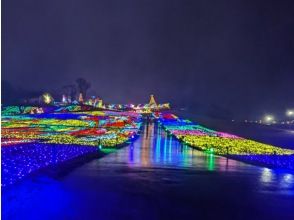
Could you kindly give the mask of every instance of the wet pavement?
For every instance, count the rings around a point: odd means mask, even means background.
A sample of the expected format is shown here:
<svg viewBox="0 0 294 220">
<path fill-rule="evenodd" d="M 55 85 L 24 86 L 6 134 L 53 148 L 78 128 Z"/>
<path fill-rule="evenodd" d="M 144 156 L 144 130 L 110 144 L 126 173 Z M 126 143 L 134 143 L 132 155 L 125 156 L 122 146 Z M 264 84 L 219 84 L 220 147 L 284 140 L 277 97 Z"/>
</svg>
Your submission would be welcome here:
<svg viewBox="0 0 294 220">
<path fill-rule="evenodd" d="M 96 159 L 75 169 L 68 174 L 53 178 L 45 175 L 39 175 L 25 180 L 2 190 L 2 219 L 8 219 L 143 219 L 262 219 L 294 219 L 294 174 L 281 170 L 275 170 L 254 166 L 222 157 L 206 154 L 188 147 L 182 144 L 167 134 L 155 124 L 144 125 L 142 136 L 129 146 L 120 149 L 100 159 Z"/>
</svg>

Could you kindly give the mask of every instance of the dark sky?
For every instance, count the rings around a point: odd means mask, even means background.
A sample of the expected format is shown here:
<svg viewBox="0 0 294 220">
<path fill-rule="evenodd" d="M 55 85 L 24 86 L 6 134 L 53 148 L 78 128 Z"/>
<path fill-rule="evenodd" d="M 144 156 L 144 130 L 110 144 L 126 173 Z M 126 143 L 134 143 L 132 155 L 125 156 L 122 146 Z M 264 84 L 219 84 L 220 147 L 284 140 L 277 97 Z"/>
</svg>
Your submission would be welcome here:
<svg viewBox="0 0 294 220">
<path fill-rule="evenodd" d="M 46 90 L 50 92 L 74 81 L 81 76 L 92 82 L 91 93 L 96 93 L 109 102 L 135 102 L 139 103 L 146 102 L 149 94 L 154 94 L 162 102 L 170 101 L 175 104 L 210 111 L 229 112 L 234 115 L 253 115 L 259 112 L 284 110 L 288 107 L 294 107 L 294 1 L 260 0 L 233 0 L 229 1 L 211 0 L 178 0 L 174 1 L 150 0 L 115 0 L 65 0 L 4 0 L 2 8 L 2 43 L 3 47 L 2 79 L 17 88 L 21 87 L 27 90 Z"/>
</svg>

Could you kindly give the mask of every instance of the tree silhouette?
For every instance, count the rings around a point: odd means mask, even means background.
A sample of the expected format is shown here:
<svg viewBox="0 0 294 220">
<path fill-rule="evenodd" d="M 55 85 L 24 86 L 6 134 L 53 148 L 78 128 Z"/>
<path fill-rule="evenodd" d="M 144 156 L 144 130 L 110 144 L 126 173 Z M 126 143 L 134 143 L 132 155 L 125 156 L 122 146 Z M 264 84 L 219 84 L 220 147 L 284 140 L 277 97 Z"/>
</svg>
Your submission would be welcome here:
<svg viewBox="0 0 294 220">
<path fill-rule="evenodd" d="M 75 100 L 77 95 L 77 89 L 75 85 L 73 84 L 68 84 L 70 85 L 66 85 L 62 87 L 63 91 L 64 94 L 68 97 L 69 97 L 73 100 Z"/>
<path fill-rule="evenodd" d="M 85 100 L 87 93 L 87 91 L 91 86 L 92 85 L 83 78 L 78 78 L 76 81 L 76 82 L 78 86 L 79 92 L 82 93 L 82 94 Z"/>
</svg>

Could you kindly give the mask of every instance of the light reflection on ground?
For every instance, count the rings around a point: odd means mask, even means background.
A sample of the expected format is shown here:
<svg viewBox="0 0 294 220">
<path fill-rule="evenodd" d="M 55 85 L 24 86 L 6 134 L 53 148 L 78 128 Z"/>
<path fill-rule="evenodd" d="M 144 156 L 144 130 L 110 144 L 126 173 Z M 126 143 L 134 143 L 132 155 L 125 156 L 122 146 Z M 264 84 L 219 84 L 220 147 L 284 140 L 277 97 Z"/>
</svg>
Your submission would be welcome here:
<svg viewBox="0 0 294 220">
<path fill-rule="evenodd" d="M 145 126 L 140 138 L 132 144 L 100 159 L 95 160 L 78 168 L 67 175 L 56 179 L 51 179 L 47 177 L 37 177 L 31 180 L 27 180 L 5 190 L 2 194 L 2 212 L 5 219 L 149 219 L 212 219 L 216 218 L 225 219 L 270 219 L 275 218 L 294 219 L 293 209 L 294 205 L 294 175 L 283 171 L 254 166 L 222 157 L 207 154 L 193 149 L 180 143 L 168 135 L 154 123 Z"/>
<path fill-rule="evenodd" d="M 162 129 L 155 124 L 150 124 L 149 126 L 145 126 L 143 131 L 144 135 L 137 141 L 133 143 L 128 147 L 120 150 L 111 162 L 127 162 L 130 167 L 134 166 L 135 167 L 165 167 L 188 168 L 199 170 L 218 171 L 236 171 L 245 167 L 249 169 L 253 167 L 252 166 L 233 160 L 201 152 L 181 143 L 171 136 L 169 135 Z"/>
</svg>

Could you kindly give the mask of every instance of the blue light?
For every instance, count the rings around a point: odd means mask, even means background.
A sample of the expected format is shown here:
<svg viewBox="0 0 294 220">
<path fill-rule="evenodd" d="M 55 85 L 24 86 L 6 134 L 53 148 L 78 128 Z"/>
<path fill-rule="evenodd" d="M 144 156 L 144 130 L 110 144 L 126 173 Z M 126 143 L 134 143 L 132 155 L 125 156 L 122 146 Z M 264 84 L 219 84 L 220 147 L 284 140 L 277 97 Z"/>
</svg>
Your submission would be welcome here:
<svg viewBox="0 0 294 220">
<path fill-rule="evenodd" d="M 95 147 L 76 145 L 47 144 L 39 143 L 31 143 L 27 144 L 15 145 L 7 147 L 2 147 L 1 150 L 2 158 L 1 162 L 2 180 L 2 186 L 6 186 L 14 183 L 28 175 L 42 168 L 47 167 L 53 165 L 61 164 L 63 162 L 85 155 L 97 152 L 97 150 Z"/>
</svg>

